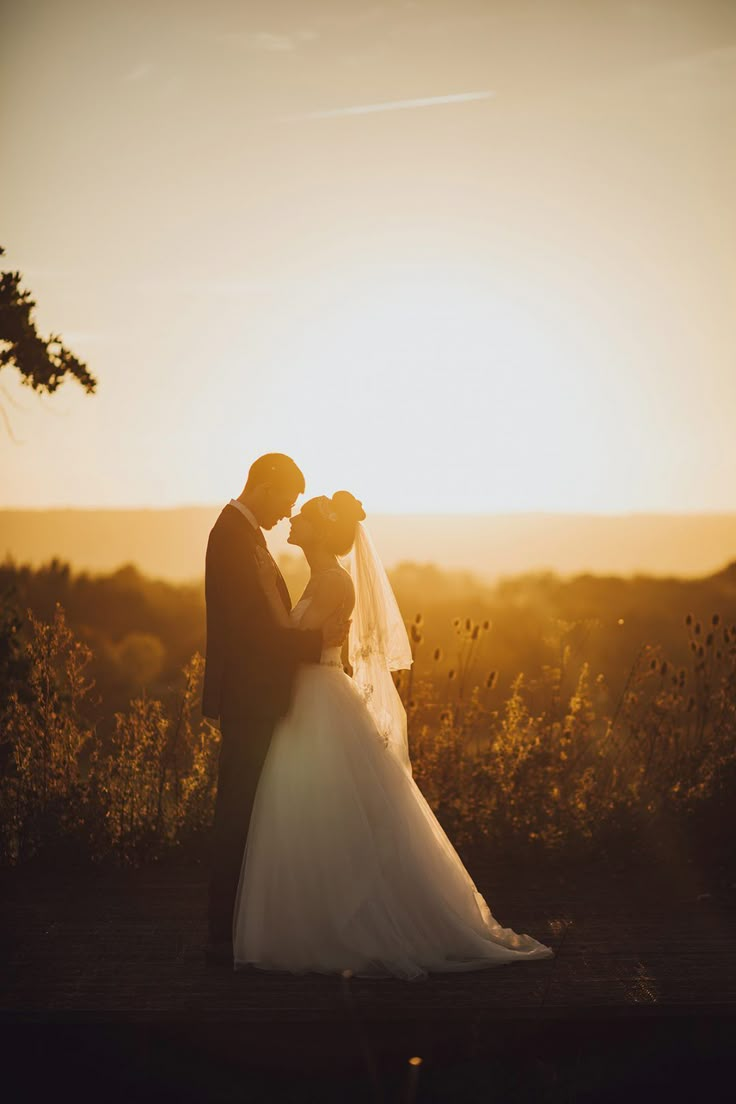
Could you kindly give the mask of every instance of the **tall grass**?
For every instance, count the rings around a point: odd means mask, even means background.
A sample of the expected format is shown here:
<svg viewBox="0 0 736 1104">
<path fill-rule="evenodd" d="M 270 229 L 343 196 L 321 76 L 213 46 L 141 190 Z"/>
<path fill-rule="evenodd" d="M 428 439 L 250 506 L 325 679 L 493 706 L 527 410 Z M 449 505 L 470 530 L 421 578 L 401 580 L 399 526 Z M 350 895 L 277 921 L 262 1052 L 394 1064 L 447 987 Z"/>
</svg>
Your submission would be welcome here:
<svg viewBox="0 0 736 1104">
<path fill-rule="evenodd" d="M 638 650 L 619 698 L 614 702 L 603 673 L 594 674 L 584 659 L 577 668 L 571 691 L 567 692 L 569 653 L 563 648 L 559 666 L 544 665 L 541 677 L 529 681 L 522 671 L 514 677 L 506 700 L 494 701 L 497 672 L 472 671 L 472 657 L 489 626 L 457 621 L 460 655 L 447 672 L 444 693 L 437 694 L 438 680 L 427 679 L 402 687 L 409 718 L 410 751 L 417 782 L 457 844 L 489 841 L 501 853 L 552 853 L 582 856 L 632 845 L 656 831 L 656 825 L 698 823 L 729 853 L 729 810 L 736 799 L 736 626 L 727 629 L 715 613 L 707 633 L 689 613 L 685 619 L 692 658 L 690 668 L 674 669 L 656 645 L 644 644 Z"/>
<path fill-rule="evenodd" d="M 581 857 L 631 845 L 662 823 L 695 824 L 712 841 L 729 848 L 728 815 L 736 798 L 736 626 L 726 627 L 716 613 L 706 629 L 688 613 L 685 621 L 691 664 L 675 669 L 657 646 L 641 645 L 616 701 L 602 673 L 594 673 L 586 660 L 572 665 L 568 648 L 534 680 L 517 672 L 503 701 L 499 698 L 497 672 L 483 670 L 485 638 L 493 631 L 490 622 L 456 619 L 457 655 L 448 658 L 436 648 L 427 678 L 404 672 L 398 682 L 407 710 L 414 777 L 456 844 L 489 844 L 503 856 L 544 854 Z M 100 715 L 89 673 L 91 651 L 75 637 L 59 604 L 50 621 L 5 612 L 0 631 L 0 766 L 0 861 L 15 865 L 38 854 L 142 864 L 177 849 L 198 855 L 207 837 L 213 813 L 219 732 L 198 713 L 203 659 L 195 653 L 164 700 L 140 694 L 115 714 L 110 736 L 100 737 L 89 717 Z M 423 620 L 418 614 L 409 627 L 414 655 L 424 645 Z"/>
<path fill-rule="evenodd" d="M 167 703 L 142 696 L 134 698 L 125 712 L 115 713 L 112 739 L 103 743 L 85 719 L 85 706 L 93 704 L 94 686 L 84 675 L 92 657 L 89 648 L 75 639 L 58 604 L 52 622 L 47 623 L 27 613 L 23 682 L 11 688 L 0 714 L 3 770 L 0 779 L 0 857 L 7 865 L 23 861 L 40 851 L 74 853 L 98 859 L 112 857 L 122 862 L 139 863 L 155 858 L 174 846 L 200 847 L 210 823 L 214 801 L 219 736 L 213 725 L 199 716 L 198 703 L 204 660 L 196 653 L 182 671 L 179 683 Z"/>
</svg>

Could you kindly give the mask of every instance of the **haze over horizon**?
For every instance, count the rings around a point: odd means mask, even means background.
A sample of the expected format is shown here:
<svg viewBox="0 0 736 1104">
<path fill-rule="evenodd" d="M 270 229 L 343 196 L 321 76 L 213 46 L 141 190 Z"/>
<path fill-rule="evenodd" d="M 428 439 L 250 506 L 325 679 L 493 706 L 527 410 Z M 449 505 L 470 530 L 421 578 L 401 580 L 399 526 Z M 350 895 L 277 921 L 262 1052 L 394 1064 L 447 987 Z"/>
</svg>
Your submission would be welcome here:
<svg viewBox="0 0 736 1104">
<path fill-rule="evenodd" d="M 563 575 L 585 574 L 700 577 L 718 572 L 736 560 L 736 514 L 583 516 L 532 513 L 489 516 L 403 516 L 371 514 L 366 522 L 387 568 L 403 563 L 432 564 L 443 570 L 469 572 L 484 580 L 547 570 Z M 5 557 L 38 567 L 56 557 L 79 571 L 110 572 L 132 562 L 145 574 L 174 581 L 189 581 L 202 578 L 208 533 L 220 510 L 220 504 L 201 507 L 134 510 L 0 510 L 0 561 Z M 274 556 L 301 554 L 287 543 L 288 522 L 280 522 L 266 537 Z"/>
<path fill-rule="evenodd" d="M 736 102 L 736 6 L 713 0 L 653 0 L 642 4 L 468 0 L 343 4 L 333 0 L 228 0 L 99 4 L 91 0 L 38 0 L 4 8 L 0 52 L 4 268 L 19 269 L 35 300 L 40 331 L 58 333 L 99 379 L 94 397 L 68 382 L 51 398 L 32 395 L 9 369 L 1 374 L 4 407 L 20 445 L 0 431 L 0 507 L 164 506 L 221 501 L 240 492 L 250 460 L 265 451 L 286 451 L 304 468 L 310 494 L 352 489 L 372 514 L 586 514 L 729 512 L 736 509 L 733 330 L 736 302 L 736 145 L 731 139 Z"/>
</svg>

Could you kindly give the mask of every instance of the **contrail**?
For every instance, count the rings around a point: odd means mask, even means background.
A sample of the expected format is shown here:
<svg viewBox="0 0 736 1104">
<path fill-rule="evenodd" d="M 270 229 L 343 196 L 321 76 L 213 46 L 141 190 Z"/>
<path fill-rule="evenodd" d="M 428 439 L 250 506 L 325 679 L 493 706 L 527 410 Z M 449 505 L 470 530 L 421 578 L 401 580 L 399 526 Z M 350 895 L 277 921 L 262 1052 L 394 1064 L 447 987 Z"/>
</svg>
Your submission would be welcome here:
<svg viewBox="0 0 736 1104">
<path fill-rule="evenodd" d="M 493 91 L 488 90 L 404 100 L 365 105 L 359 105 L 308 113 L 293 117 L 301 119 L 319 119 L 409 109 L 464 102 L 491 99 L 497 94 Z"/>
</svg>

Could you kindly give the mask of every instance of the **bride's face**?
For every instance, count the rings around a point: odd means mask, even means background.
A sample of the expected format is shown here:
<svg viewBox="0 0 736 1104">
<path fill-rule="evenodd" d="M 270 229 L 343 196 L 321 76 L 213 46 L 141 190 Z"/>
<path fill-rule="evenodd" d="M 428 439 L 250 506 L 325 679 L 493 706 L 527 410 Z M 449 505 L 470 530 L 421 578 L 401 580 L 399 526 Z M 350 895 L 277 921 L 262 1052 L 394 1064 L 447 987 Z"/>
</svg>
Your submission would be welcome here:
<svg viewBox="0 0 736 1104">
<path fill-rule="evenodd" d="M 301 510 L 298 514 L 291 519 L 291 525 L 287 543 L 303 548 L 313 547 L 319 543 L 320 537 L 316 527 L 310 519 L 308 514 Z"/>
</svg>

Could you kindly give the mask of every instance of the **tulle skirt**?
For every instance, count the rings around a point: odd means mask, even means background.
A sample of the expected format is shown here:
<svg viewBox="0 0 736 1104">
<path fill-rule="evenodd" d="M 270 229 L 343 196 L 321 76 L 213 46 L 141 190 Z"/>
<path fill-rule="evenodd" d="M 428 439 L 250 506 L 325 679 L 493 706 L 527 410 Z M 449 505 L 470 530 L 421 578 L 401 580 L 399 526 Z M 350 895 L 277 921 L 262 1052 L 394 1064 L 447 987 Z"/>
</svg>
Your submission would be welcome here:
<svg viewBox="0 0 736 1104">
<path fill-rule="evenodd" d="M 415 782 L 385 745 L 357 688 L 340 667 L 314 664 L 299 668 L 290 712 L 275 729 L 256 792 L 236 902 L 233 927 L 235 969 L 252 963 L 257 968 L 290 972 L 350 973 L 360 977 L 392 976 L 409 980 L 425 979 L 432 972 L 466 971 L 552 956 L 555 952 L 532 937 L 499 925 Z"/>
</svg>

